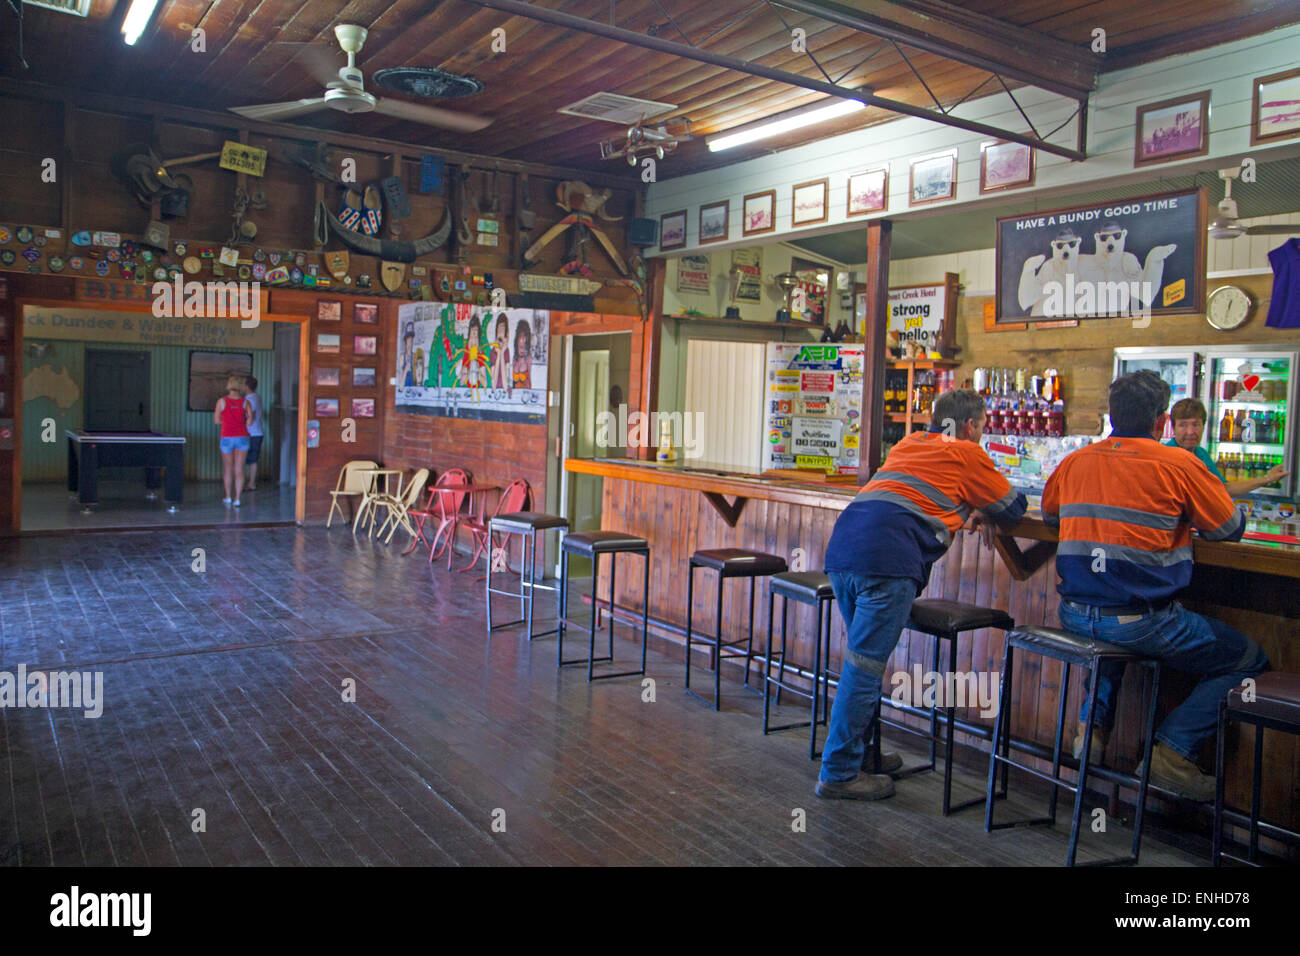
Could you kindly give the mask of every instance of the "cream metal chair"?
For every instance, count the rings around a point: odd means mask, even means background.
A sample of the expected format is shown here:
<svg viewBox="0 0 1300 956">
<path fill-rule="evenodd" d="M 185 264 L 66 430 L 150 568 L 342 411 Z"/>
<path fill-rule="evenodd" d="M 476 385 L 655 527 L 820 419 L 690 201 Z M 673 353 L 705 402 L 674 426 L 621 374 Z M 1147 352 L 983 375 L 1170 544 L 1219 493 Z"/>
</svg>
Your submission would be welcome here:
<svg viewBox="0 0 1300 956">
<path fill-rule="evenodd" d="M 377 467 L 376 462 L 365 460 L 356 460 L 345 463 L 340 472 L 334 490 L 330 492 L 331 498 L 331 507 L 327 521 L 327 528 L 330 527 L 336 508 L 341 516 L 345 514 L 340 502 L 340 498 L 349 497 L 364 498 L 368 485 L 368 477 L 364 474 L 365 470 Z"/>
<path fill-rule="evenodd" d="M 378 535 L 382 536 L 387 529 L 387 536 L 384 540 L 385 544 L 390 543 L 393 535 L 399 526 L 414 537 L 418 534 L 409 517 L 409 511 L 416 504 L 428 481 L 431 470 L 422 467 L 414 473 L 399 495 L 381 494 L 375 497 L 372 508 L 385 508 L 387 512 L 379 527 Z"/>
</svg>

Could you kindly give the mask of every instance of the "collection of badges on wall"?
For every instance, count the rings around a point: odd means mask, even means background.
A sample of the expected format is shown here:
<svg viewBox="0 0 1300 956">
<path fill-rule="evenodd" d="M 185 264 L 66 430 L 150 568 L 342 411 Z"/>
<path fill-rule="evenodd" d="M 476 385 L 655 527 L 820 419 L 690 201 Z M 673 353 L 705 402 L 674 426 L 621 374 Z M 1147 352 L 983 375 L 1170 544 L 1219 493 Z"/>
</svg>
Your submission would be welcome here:
<svg viewBox="0 0 1300 956">
<path fill-rule="evenodd" d="M 474 292 L 466 292 L 472 284 L 481 296 L 492 288 L 491 275 L 466 275 L 463 282 L 441 274 L 441 280 L 429 278 L 429 268 L 383 261 L 377 278 L 365 272 L 354 276 L 348 251 L 313 252 L 256 248 L 250 250 L 216 244 L 169 242 L 165 247 L 151 246 L 110 231 L 77 231 L 66 241 L 61 229 L 0 224 L 0 268 L 22 269 L 25 260 L 27 272 L 37 274 L 44 272 L 126 280 L 144 285 L 157 281 L 170 281 L 180 275 L 260 282 L 270 286 L 312 289 L 328 288 L 333 292 L 432 299 L 437 292 L 469 301 Z"/>
</svg>

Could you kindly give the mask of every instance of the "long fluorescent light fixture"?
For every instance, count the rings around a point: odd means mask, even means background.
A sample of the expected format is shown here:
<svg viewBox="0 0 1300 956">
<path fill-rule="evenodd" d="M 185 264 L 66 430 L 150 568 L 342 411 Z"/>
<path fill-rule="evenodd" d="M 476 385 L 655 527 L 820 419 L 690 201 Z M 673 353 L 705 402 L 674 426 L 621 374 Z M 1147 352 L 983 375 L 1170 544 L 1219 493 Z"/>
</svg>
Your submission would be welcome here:
<svg viewBox="0 0 1300 956">
<path fill-rule="evenodd" d="M 160 0 L 133 0 L 121 27 L 126 45 L 134 45 L 142 34 L 149 23 Z"/>
<path fill-rule="evenodd" d="M 767 138 L 840 117 L 864 108 L 864 104 L 856 100 L 841 99 L 833 104 L 782 119 L 758 125 L 750 129 L 708 139 L 707 144 L 710 151 L 719 151 Z"/>
</svg>

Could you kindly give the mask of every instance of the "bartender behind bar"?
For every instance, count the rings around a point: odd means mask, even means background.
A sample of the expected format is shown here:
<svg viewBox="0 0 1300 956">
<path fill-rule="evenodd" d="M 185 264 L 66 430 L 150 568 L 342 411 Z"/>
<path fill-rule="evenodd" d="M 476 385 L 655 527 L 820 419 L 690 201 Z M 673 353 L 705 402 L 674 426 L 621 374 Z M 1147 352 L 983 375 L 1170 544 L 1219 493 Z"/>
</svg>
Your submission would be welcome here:
<svg viewBox="0 0 1300 956">
<path fill-rule="evenodd" d="M 1109 386 L 1111 436 L 1067 456 L 1048 478 L 1041 505 L 1045 522 L 1060 528 L 1057 562 L 1060 622 L 1065 629 L 1153 658 L 1201 679 L 1193 691 L 1157 728 L 1149 779 L 1159 787 L 1194 801 L 1211 801 L 1215 793 L 1215 777 L 1201 772 L 1195 762 L 1201 745 L 1215 732 L 1218 706 L 1230 689 L 1268 669 L 1268 660 L 1259 645 L 1223 622 L 1187 611 L 1173 597 L 1190 583 L 1193 567 L 1192 526 L 1208 541 L 1238 541 L 1245 530 L 1246 515 L 1235 507 L 1224 486 L 1192 454 L 1159 443 L 1166 421 L 1171 387 L 1153 372 L 1146 370 L 1120 376 Z M 1114 719 L 1114 690 L 1122 676 L 1123 664 L 1100 667 L 1093 738 L 1103 751 Z M 1087 721 L 1086 702 L 1080 721 Z M 1075 743 L 1081 749 L 1082 729 Z"/>
<path fill-rule="evenodd" d="M 1220 472 L 1214 460 L 1200 444 L 1207 421 L 1207 411 L 1203 403 L 1195 398 L 1187 398 L 1175 403 L 1171 411 L 1174 433 L 1174 438 L 1164 443 L 1168 446 L 1181 447 L 1192 453 L 1205 464 L 1212 474 L 1222 482 L 1230 495 L 1237 496 L 1250 494 L 1259 489 L 1275 483 L 1290 473 L 1281 465 L 1274 465 L 1263 477 L 1228 482 Z"/>
<path fill-rule="evenodd" d="M 824 565 L 848 631 L 841 679 L 831 714 L 816 795 L 829 799 L 876 800 L 894 794 L 893 780 L 887 774 L 902 767 L 897 754 L 882 755 L 881 774 L 862 774 L 866 731 L 877 709 L 885 667 L 898 642 L 914 599 L 925 589 L 933 563 L 944 554 L 974 508 L 1004 527 L 1016 524 L 1026 511 L 1026 497 L 1013 489 L 979 444 L 986 419 L 983 398 L 973 389 L 947 391 L 935 401 L 928 433 L 914 432 L 895 445 L 882 466 L 838 518 L 828 544 Z"/>
</svg>

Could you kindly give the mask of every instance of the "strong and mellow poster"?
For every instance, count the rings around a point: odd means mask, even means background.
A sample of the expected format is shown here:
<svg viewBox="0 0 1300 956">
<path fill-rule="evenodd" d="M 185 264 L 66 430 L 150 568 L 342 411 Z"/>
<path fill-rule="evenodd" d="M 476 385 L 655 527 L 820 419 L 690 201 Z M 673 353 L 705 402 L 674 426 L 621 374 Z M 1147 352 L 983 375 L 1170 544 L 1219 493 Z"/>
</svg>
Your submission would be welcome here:
<svg viewBox="0 0 1300 956">
<path fill-rule="evenodd" d="M 549 333 L 549 312 L 523 309 L 501 309 L 463 304 L 420 302 L 399 306 L 396 405 L 398 413 L 544 424 L 546 399 Z"/>
<path fill-rule="evenodd" d="M 765 426 L 763 469 L 805 467 L 826 468 L 841 474 L 856 474 L 858 470 L 864 346 L 858 345 L 768 343 L 767 350 Z"/>
</svg>

